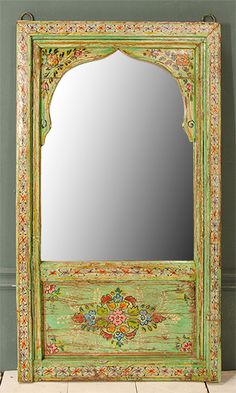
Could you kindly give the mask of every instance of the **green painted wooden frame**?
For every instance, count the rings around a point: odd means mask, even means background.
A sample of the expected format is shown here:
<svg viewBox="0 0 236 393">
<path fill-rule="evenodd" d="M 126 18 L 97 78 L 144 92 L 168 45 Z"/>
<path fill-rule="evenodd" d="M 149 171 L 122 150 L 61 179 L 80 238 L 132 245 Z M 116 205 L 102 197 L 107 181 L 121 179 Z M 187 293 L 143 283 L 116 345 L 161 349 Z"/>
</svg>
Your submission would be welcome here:
<svg viewBox="0 0 236 393">
<path fill-rule="evenodd" d="M 79 22 L 55 21 L 51 22 L 19 21 L 17 25 L 17 181 L 16 222 L 17 242 L 17 310 L 18 332 L 18 381 L 26 382 L 44 380 L 196 380 L 216 381 L 220 380 L 221 360 L 220 335 L 220 262 L 221 204 L 220 67 L 220 27 L 218 23 L 195 22 L 178 23 L 154 22 Z M 178 82 L 183 96 L 185 111 L 183 126 L 193 146 L 194 158 L 194 261 L 151 261 L 146 269 L 144 262 L 136 262 L 134 273 L 132 262 L 123 262 L 125 267 L 125 279 L 135 279 L 137 273 L 146 279 L 170 280 L 174 277 L 196 281 L 196 349 L 192 357 L 150 356 L 112 356 L 108 358 L 100 356 L 62 357 L 45 358 L 43 350 L 42 323 L 42 295 L 41 286 L 46 282 L 50 282 L 50 269 L 54 269 L 58 281 L 89 280 L 99 280 L 104 273 L 108 280 L 115 276 L 117 280 L 124 278 L 124 271 L 113 262 L 90 262 L 88 271 L 82 262 L 70 264 L 63 262 L 54 263 L 40 262 L 40 149 L 50 128 L 49 106 L 50 100 L 57 83 L 65 72 L 75 65 L 105 57 L 118 49 L 132 57 L 155 63 L 166 68 Z M 65 275 L 59 277 L 64 268 Z"/>
</svg>

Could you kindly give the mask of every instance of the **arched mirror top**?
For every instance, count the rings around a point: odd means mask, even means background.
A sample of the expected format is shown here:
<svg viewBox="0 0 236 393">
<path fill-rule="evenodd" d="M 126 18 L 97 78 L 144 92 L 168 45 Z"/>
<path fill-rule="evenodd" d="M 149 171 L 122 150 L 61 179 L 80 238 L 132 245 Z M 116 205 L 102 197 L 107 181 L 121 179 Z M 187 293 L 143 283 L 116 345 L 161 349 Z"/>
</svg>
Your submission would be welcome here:
<svg viewBox="0 0 236 393">
<path fill-rule="evenodd" d="M 118 51 L 135 59 L 149 62 L 161 67 L 168 71 L 176 80 L 180 88 L 182 94 L 184 106 L 183 127 L 190 141 L 194 141 L 195 122 L 194 109 L 195 94 L 194 81 L 194 55 L 192 49 L 175 49 L 127 47 L 121 46 L 122 47 L 113 46 L 111 47 L 89 47 L 59 48 L 48 48 L 42 50 L 41 97 L 41 144 L 43 145 L 46 137 L 51 128 L 50 105 L 52 97 L 58 83 L 65 73 L 78 65 L 96 60 L 100 60 Z"/>
</svg>

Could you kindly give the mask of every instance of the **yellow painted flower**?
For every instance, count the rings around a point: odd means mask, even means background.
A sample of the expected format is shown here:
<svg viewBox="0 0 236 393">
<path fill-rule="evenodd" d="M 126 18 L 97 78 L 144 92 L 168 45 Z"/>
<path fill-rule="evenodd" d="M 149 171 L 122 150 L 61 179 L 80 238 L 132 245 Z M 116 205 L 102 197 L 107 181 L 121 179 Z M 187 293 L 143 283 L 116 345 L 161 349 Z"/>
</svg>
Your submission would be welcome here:
<svg viewBox="0 0 236 393">
<path fill-rule="evenodd" d="M 59 61 L 57 55 L 55 54 L 49 54 L 47 60 L 47 62 L 49 66 L 53 66 L 57 65 Z"/>
</svg>

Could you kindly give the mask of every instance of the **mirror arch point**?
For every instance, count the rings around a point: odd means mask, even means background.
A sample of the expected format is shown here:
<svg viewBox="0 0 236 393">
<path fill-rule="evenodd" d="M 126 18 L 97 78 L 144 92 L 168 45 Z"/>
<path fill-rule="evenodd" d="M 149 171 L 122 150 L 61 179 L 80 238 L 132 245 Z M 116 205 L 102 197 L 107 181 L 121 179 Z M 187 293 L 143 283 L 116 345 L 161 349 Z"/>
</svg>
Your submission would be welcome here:
<svg viewBox="0 0 236 393">
<path fill-rule="evenodd" d="M 193 75 L 193 55 L 192 50 L 174 49 L 159 49 L 153 48 L 149 49 L 136 47 L 130 47 L 113 45 L 106 47 L 93 47 L 53 48 L 46 48 L 42 49 L 41 59 L 42 63 L 41 86 L 41 121 L 40 125 L 41 145 L 45 143 L 46 137 L 51 128 L 50 106 L 53 94 L 60 80 L 67 71 L 81 64 L 102 59 L 118 51 L 134 59 L 149 62 L 165 69 L 176 81 L 180 90 L 184 107 L 184 117 L 182 125 L 183 129 L 186 133 L 190 142 L 194 142 L 195 134 L 194 97 L 195 93 Z"/>
</svg>

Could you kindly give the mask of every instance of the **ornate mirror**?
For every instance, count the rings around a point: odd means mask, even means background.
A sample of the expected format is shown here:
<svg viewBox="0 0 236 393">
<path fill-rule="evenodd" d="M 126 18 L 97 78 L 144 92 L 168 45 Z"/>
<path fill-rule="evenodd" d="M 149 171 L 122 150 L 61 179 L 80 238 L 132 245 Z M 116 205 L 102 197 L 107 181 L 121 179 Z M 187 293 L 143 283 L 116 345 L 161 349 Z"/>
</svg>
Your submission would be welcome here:
<svg viewBox="0 0 236 393">
<path fill-rule="evenodd" d="M 220 138 L 220 28 L 217 23 L 97 22 L 48 22 L 20 21 L 17 25 L 17 203 L 18 369 L 20 381 L 69 380 L 220 380 Z"/>
</svg>

